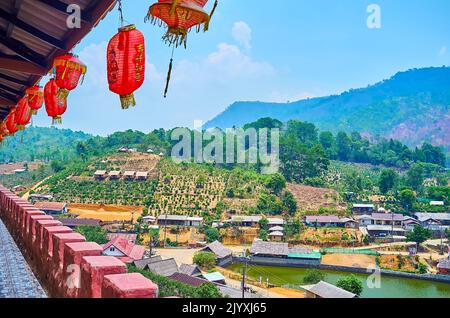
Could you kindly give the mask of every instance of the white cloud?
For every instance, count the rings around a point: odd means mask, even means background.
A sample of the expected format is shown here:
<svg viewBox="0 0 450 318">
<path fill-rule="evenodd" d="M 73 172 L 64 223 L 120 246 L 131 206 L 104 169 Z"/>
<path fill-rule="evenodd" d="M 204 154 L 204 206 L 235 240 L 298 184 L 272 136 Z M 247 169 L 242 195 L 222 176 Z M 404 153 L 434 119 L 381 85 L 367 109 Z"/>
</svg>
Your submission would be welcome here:
<svg viewBox="0 0 450 318">
<path fill-rule="evenodd" d="M 439 56 L 444 56 L 447 52 L 447 48 L 448 47 L 445 46 L 441 47 L 441 48 L 438 53 Z"/>
<path fill-rule="evenodd" d="M 252 30 L 248 25 L 248 24 L 242 21 L 238 21 L 240 22 L 235 22 L 232 29 L 232 35 L 234 39 L 248 51 L 251 49 Z"/>
</svg>

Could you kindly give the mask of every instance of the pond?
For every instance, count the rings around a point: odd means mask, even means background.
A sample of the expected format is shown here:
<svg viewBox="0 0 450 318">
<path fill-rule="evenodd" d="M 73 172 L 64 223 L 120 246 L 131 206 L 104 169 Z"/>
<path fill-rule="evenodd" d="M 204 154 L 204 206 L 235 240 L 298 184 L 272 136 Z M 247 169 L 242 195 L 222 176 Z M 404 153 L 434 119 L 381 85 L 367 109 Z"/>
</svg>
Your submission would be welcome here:
<svg viewBox="0 0 450 318">
<path fill-rule="evenodd" d="M 381 278 L 381 288 L 374 288 L 372 289 L 367 286 L 367 279 L 370 274 L 354 274 L 363 284 L 364 288 L 361 298 L 450 298 L 450 284 L 430 281 L 404 278 L 382 275 Z M 279 286 L 291 285 L 291 287 L 303 285 L 303 279 L 308 269 L 299 268 L 279 267 L 252 265 L 248 265 L 248 269 L 247 273 L 252 279 L 266 281 L 268 277 L 270 283 Z M 335 285 L 339 279 L 352 274 L 353 273 L 326 270 L 319 270 L 326 275 L 325 281 Z M 242 273 L 243 264 L 234 264 L 226 268 L 236 272 Z"/>
</svg>

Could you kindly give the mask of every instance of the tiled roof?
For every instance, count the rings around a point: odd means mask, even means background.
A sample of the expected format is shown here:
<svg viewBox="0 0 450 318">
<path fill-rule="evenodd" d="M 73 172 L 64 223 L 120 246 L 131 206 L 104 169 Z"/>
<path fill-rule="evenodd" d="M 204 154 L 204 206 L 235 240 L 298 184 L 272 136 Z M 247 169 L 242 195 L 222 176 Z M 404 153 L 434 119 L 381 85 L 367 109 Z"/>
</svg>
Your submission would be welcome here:
<svg viewBox="0 0 450 318">
<path fill-rule="evenodd" d="M 141 269 L 145 269 L 148 264 L 156 262 L 162 261 L 162 257 L 158 255 L 159 256 L 154 256 L 150 258 L 146 258 L 141 260 L 137 260 L 132 263 L 138 268 Z"/>
<path fill-rule="evenodd" d="M 212 272 L 214 273 L 208 273 L 203 275 L 203 277 L 207 280 L 211 282 L 215 282 L 224 281 L 225 279 L 225 278 L 221 273 L 217 272 Z"/>
<path fill-rule="evenodd" d="M 69 218 L 58 218 L 58 219 L 62 224 L 64 226 L 73 227 L 85 225 L 90 226 L 100 226 L 100 220 L 93 219 L 89 219 Z"/>
<path fill-rule="evenodd" d="M 415 215 L 421 223 L 429 219 L 433 219 L 439 221 L 450 221 L 450 213 L 415 213 Z"/>
</svg>

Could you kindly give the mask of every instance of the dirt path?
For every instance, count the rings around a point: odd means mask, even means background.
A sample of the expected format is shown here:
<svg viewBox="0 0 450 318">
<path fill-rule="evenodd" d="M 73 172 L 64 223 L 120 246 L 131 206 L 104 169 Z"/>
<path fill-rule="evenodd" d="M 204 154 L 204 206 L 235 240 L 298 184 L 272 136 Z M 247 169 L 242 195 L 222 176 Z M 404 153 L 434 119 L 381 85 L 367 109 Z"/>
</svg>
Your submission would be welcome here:
<svg viewBox="0 0 450 318">
<path fill-rule="evenodd" d="M 22 197 L 23 199 L 28 200 L 31 190 L 32 191 L 39 187 L 41 184 L 48 180 L 51 176 L 49 176 L 44 179 L 40 181 L 31 188 L 30 189 L 30 190 L 25 193 Z"/>
</svg>

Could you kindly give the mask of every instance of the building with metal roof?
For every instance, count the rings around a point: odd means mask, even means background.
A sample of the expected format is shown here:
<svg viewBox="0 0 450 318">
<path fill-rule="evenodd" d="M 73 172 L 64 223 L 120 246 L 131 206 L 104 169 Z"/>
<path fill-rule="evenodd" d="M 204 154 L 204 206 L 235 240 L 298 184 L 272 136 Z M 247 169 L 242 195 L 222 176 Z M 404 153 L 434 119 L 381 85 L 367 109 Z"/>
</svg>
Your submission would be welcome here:
<svg viewBox="0 0 450 318">
<path fill-rule="evenodd" d="M 357 295 L 331 284 L 323 281 L 313 285 L 309 285 L 301 286 L 306 292 L 306 298 L 330 298 L 334 299 L 347 298 L 357 298 Z"/>
</svg>

